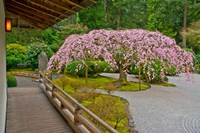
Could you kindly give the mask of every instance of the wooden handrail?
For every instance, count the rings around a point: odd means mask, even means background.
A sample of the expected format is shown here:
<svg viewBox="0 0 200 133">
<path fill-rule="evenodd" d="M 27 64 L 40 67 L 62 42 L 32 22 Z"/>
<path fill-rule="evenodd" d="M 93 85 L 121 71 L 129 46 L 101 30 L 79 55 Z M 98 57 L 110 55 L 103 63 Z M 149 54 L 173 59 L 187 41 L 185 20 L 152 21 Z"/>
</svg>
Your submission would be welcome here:
<svg viewBox="0 0 200 133">
<path fill-rule="evenodd" d="M 49 89 L 43 89 L 51 101 L 57 108 L 60 112 L 62 114 L 64 114 L 63 109 L 64 108 L 65 108 L 73 115 L 74 119 L 72 121 L 68 121 L 72 119 L 66 119 L 68 122 L 73 124 L 72 127 L 77 132 L 82 132 L 86 130 L 91 133 L 101 133 L 103 132 L 101 128 L 99 127 L 85 116 L 84 113 L 80 113 L 80 112 L 84 112 L 86 113 L 102 127 L 107 131 L 111 132 L 112 133 L 118 133 L 116 130 L 106 123 L 96 115 L 93 113 L 88 109 L 78 102 L 78 101 L 68 94 L 58 86 L 55 84 L 41 72 L 39 72 L 40 76 L 42 79 L 43 80 L 39 80 L 45 85 L 45 87 Z M 60 102 L 61 105 L 57 105 L 59 104 L 55 102 L 55 99 Z M 47 90 L 49 94 L 50 92 L 51 94 L 52 95 L 47 94 Z M 59 94 L 62 93 L 63 95 L 63 96 Z M 66 98 L 62 97 L 65 96 Z M 66 113 L 65 116 L 66 118 Z M 54 97 L 54 101 L 53 99 Z M 78 113 L 77 111 L 78 109 Z M 81 127 L 80 125 L 81 123 Z"/>
</svg>

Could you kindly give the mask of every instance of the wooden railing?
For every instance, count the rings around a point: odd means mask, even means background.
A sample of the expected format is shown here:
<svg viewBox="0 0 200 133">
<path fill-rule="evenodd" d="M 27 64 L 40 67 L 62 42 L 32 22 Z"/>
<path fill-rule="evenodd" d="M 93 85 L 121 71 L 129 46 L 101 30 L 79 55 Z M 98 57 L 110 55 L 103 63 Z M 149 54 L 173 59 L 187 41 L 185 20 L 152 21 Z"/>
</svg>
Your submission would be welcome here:
<svg viewBox="0 0 200 133">
<path fill-rule="evenodd" d="M 100 133 L 107 132 L 114 133 L 118 133 L 116 130 L 106 123 L 93 113 L 74 99 L 73 97 L 68 94 L 59 87 L 56 85 L 42 73 L 40 71 L 40 82 L 41 82 L 40 86 L 46 94 L 50 100 L 62 115 L 68 122 L 75 132 L 80 133 Z M 92 120 L 92 121 L 87 117 L 85 116 L 89 116 Z"/>
</svg>

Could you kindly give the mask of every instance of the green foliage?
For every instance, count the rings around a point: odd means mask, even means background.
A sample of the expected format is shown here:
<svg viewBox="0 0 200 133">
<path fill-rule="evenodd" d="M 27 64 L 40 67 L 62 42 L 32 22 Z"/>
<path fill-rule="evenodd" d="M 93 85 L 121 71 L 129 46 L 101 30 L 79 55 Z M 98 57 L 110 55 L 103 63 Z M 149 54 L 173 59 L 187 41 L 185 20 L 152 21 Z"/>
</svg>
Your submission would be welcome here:
<svg viewBox="0 0 200 133">
<path fill-rule="evenodd" d="M 23 45 L 23 46 L 27 46 L 27 45 L 36 41 L 40 41 L 42 40 L 41 35 L 41 34 L 43 31 L 36 29 L 20 28 L 14 28 L 13 27 L 12 32 L 8 32 L 7 34 L 6 41 L 7 44 L 13 43 L 17 43 Z"/>
<path fill-rule="evenodd" d="M 58 33 L 60 38 L 64 39 L 63 40 L 67 38 L 69 35 L 76 34 L 83 34 L 88 32 L 88 28 L 87 27 L 82 25 L 83 24 L 66 24 L 68 25 L 64 25 L 59 27 L 61 31 L 61 32 Z"/>
<path fill-rule="evenodd" d="M 195 57 L 195 69 L 198 71 L 196 72 L 200 74 L 200 54 L 197 54 Z"/>
<path fill-rule="evenodd" d="M 190 27 L 188 29 L 187 35 L 186 33 L 188 43 L 188 47 L 190 47 L 196 52 L 198 52 L 200 49 L 200 40 L 199 42 L 200 38 L 200 21 L 199 21 L 192 23 Z"/>
<path fill-rule="evenodd" d="M 151 83 L 162 83 L 168 80 L 166 76 L 162 75 L 164 76 L 163 78 L 161 75 L 162 70 L 161 72 L 162 68 L 163 66 L 164 68 L 164 63 L 163 65 L 160 61 L 154 61 L 156 62 L 149 65 L 154 69 L 150 69 L 149 72 L 149 79 Z M 148 72 L 148 66 L 146 66 L 145 71 L 147 74 Z M 144 80 L 145 78 L 143 73 L 143 75 Z"/>
<path fill-rule="evenodd" d="M 105 18 L 106 14 L 104 9 L 103 0 L 99 0 L 98 3 L 88 7 L 80 11 L 80 16 L 79 14 L 80 20 L 81 24 L 82 23 L 91 29 L 91 30 L 94 29 L 108 28 L 107 24 L 108 24 L 105 20 Z"/>
<path fill-rule="evenodd" d="M 176 68 L 172 66 L 167 69 L 165 69 L 165 74 L 171 76 L 173 76 L 177 74 L 176 69 Z"/>
<path fill-rule="evenodd" d="M 138 67 L 136 65 L 132 65 L 128 70 L 128 72 L 129 74 L 138 75 L 139 71 Z"/>
<path fill-rule="evenodd" d="M 16 78 L 12 75 L 11 74 L 7 74 L 7 86 L 10 87 L 16 87 L 17 86 L 17 82 Z"/>
<path fill-rule="evenodd" d="M 164 65 L 165 65 L 165 68 L 164 73 L 167 75 L 176 75 L 176 71 L 175 67 L 174 67 L 169 64 L 165 63 L 165 64 L 161 64 L 161 62 L 160 61 L 156 61 L 156 62 L 150 65 L 151 64 L 149 64 L 153 69 L 155 73 L 154 76 L 152 70 L 150 70 L 149 76 L 150 74 L 150 79 L 149 79 L 151 83 L 161 83 L 165 81 L 167 81 L 167 77 L 164 78 L 164 81 L 161 77 L 161 67 Z M 138 75 L 139 71 L 137 66 L 133 65 L 129 68 L 129 73 L 131 74 Z M 142 69 L 146 71 L 141 71 L 142 78 L 145 80 L 146 80 L 145 73 L 146 72 L 147 74 L 148 70 L 148 66 L 147 65 L 145 69 Z"/>
<path fill-rule="evenodd" d="M 113 127 L 119 131 L 123 129 L 127 126 L 127 112 L 125 110 L 125 106 L 126 106 L 124 102 L 118 97 L 113 97 L 105 95 L 100 95 L 102 96 L 97 97 L 94 102 L 93 104 L 88 105 L 88 108 L 93 112 L 98 115 L 98 116 L 109 124 Z M 126 121 L 123 121 L 124 120 Z"/>
<path fill-rule="evenodd" d="M 27 52 L 27 56 L 26 61 L 27 65 L 29 65 L 33 70 L 37 68 L 38 66 L 38 56 L 41 52 L 45 52 L 47 55 L 49 59 L 53 54 L 52 50 L 48 47 L 48 45 L 43 42 L 34 42 L 36 43 L 32 43 L 28 48 Z"/>
<path fill-rule="evenodd" d="M 126 110 L 126 106 L 128 106 L 128 102 L 127 104 L 125 101 L 118 97 L 106 95 L 95 93 L 79 93 L 81 92 L 77 93 L 72 94 L 72 95 L 77 101 L 81 103 L 98 116 L 105 121 L 114 128 L 118 130 L 120 132 L 128 132 L 126 127 L 128 126 L 128 120 L 127 118 L 128 114 L 128 110 Z"/>
<path fill-rule="evenodd" d="M 161 1 L 155 0 L 148 0 L 147 3 L 148 18 L 148 29 L 151 30 L 157 30 L 168 36 L 173 37 L 174 37 L 177 35 L 177 31 L 182 27 L 183 7 L 183 3 L 184 4 L 182 0 L 165 0 Z M 170 5 L 174 4 L 173 5 L 173 6 Z"/>
<path fill-rule="evenodd" d="M 23 63 L 25 58 L 27 48 L 26 50 L 26 47 L 23 46 L 19 44 L 8 44 L 6 47 L 6 61 L 7 65 L 6 63 L 7 70 L 12 69 L 17 67 L 17 64 L 22 63 Z"/>
<path fill-rule="evenodd" d="M 92 77 L 97 76 L 98 73 L 105 72 L 111 72 L 111 68 L 107 62 L 99 61 L 88 61 L 88 71 L 89 77 Z M 84 77 L 85 75 L 85 66 L 83 62 L 81 61 L 74 61 L 72 62 L 66 66 L 66 72 L 70 74 L 76 75 L 80 77 Z"/>
<path fill-rule="evenodd" d="M 22 60 L 19 58 L 18 58 L 11 56 L 12 57 L 7 56 L 6 59 L 6 66 L 7 70 L 14 69 L 18 68 L 17 67 L 17 63 L 18 65 Z"/>
<path fill-rule="evenodd" d="M 196 64 L 200 64 L 200 54 L 198 54 L 195 56 L 196 60 Z"/>
</svg>

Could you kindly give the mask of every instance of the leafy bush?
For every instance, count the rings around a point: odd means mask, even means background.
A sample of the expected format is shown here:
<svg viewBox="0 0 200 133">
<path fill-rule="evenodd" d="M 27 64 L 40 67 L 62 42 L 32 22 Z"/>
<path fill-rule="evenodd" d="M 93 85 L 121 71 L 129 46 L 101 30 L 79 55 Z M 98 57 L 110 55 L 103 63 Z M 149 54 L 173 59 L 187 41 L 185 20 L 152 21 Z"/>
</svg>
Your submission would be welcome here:
<svg viewBox="0 0 200 133">
<path fill-rule="evenodd" d="M 139 71 L 138 67 L 136 65 L 132 65 L 128 70 L 128 72 L 129 74 L 138 75 Z M 142 73 L 142 72 L 141 71 L 141 73 Z"/>
<path fill-rule="evenodd" d="M 154 69 L 150 69 L 149 73 L 148 70 L 148 66 L 145 67 L 147 68 L 141 68 L 141 71 L 142 79 L 146 80 L 145 73 L 148 73 L 149 79 L 151 83 L 160 83 L 167 80 L 167 79 L 166 75 L 162 80 L 161 73 L 161 67 L 165 64 L 163 64 L 159 61 L 157 61 L 149 66 Z M 176 70 L 175 68 L 171 66 L 170 68 L 169 65 L 167 67 L 170 69 L 165 69 L 165 74 L 168 75 L 174 75 L 176 74 Z M 138 75 L 139 71 L 137 66 L 135 65 L 131 66 L 129 69 L 129 73 L 131 74 Z"/>
<path fill-rule="evenodd" d="M 17 86 L 17 82 L 16 78 L 12 75 L 11 74 L 7 74 L 7 86 L 10 87 L 16 87 Z"/>
<path fill-rule="evenodd" d="M 177 74 L 176 69 L 175 67 L 171 66 L 167 69 L 165 69 L 165 74 L 169 76 L 173 76 Z"/>
<path fill-rule="evenodd" d="M 90 77 L 97 76 L 98 73 L 105 72 L 110 72 L 112 71 L 111 68 L 107 62 L 101 61 L 88 61 L 88 74 Z M 86 76 L 85 75 L 85 64 L 84 66 L 83 62 L 79 61 L 74 61 L 72 62 L 66 66 L 66 72 L 70 74 L 76 75 L 82 77 Z"/>
<path fill-rule="evenodd" d="M 29 65 L 32 69 L 32 70 L 36 69 L 38 66 L 38 56 L 41 52 L 45 52 L 47 55 L 49 59 L 53 54 L 52 50 L 48 47 L 48 45 L 43 42 L 36 42 L 34 43 L 33 43 L 28 47 L 27 54 L 26 62 L 28 66 Z"/>
<path fill-rule="evenodd" d="M 17 68 L 17 64 L 22 63 L 24 63 L 24 61 L 26 54 L 26 49 L 27 51 L 26 47 L 23 46 L 19 44 L 8 44 L 6 47 L 6 60 L 7 70 L 15 68 Z"/>
</svg>

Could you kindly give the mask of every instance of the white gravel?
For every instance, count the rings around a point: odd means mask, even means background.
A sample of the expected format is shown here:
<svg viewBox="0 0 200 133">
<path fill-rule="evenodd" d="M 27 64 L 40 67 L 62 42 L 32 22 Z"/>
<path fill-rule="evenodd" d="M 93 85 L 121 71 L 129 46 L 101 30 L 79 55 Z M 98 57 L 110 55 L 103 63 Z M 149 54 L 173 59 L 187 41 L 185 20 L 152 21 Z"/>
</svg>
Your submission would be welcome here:
<svg viewBox="0 0 200 133">
<path fill-rule="evenodd" d="M 131 114 L 135 123 L 136 129 L 141 133 L 200 133 L 200 75 L 196 74 L 192 74 L 192 81 L 186 81 L 185 74 L 180 74 L 180 76 L 173 77 L 169 77 L 169 82 L 177 85 L 177 87 L 168 87 L 152 85 L 150 89 L 144 91 L 136 92 L 128 92 L 116 91 L 112 94 L 114 95 L 122 97 L 128 100 Z M 118 78 L 118 74 L 112 74 L 104 73 L 101 75 L 105 76 Z M 133 75 L 129 75 L 127 80 L 135 80 Z"/>
</svg>

